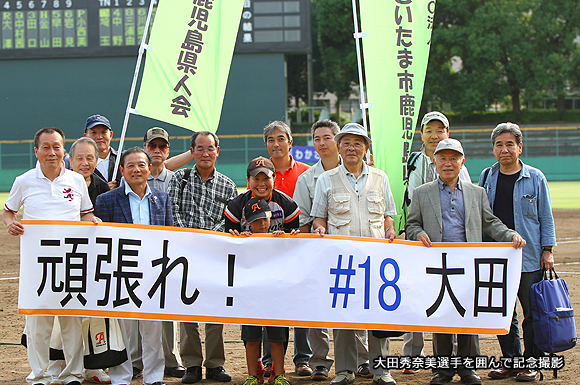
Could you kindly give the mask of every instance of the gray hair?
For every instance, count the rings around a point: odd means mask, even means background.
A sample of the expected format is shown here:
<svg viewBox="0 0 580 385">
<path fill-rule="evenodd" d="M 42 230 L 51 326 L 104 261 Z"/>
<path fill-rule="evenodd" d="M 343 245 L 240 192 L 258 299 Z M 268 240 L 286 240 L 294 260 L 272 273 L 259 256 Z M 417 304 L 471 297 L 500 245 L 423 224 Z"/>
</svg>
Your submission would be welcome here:
<svg viewBox="0 0 580 385">
<path fill-rule="evenodd" d="M 78 139 L 71 145 L 69 152 L 69 155 L 71 159 L 73 159 L 76 146 L 79 144 L 84 143 L 92 145 L 95 151 L 95 156 L 98 157 L 98 148 L 96 143 L 93 139 L 86 137 L 82 137 Z"/>
<path fill-rule="evenodd" d="M 492 145 L 495 145 L 495 142 L 498 136 L 504 133 L 509 133 L 514 135 L 516 139 L 518 145 L 523 142 L 523 135 L 518 125 L 510 122 L 501 123 L 496 126 L 493 130 L 491 135 L 491 139 Z"/>
<path fill-rule="evenodd" d="M 274 121 L 266 125 L 263 130 L 263 136 L 265 144 L 267 141 L 267 137 L 272 133 L 274 129 L 277 129 L 284 133 L 287 137 L 290 143 L 291 142 L 293 141 L 290 127 L 285 123 L 281 121 Z"/>
<path fill-rule="evenodd" d="M 314 138 L 315 132 L 318 128 L 325 127 L 326 127 L 330 128 L 334 136 L 335 136 L 340 132 L 340 128 L 338 124 L 335 122 L 329 119 L 324 119 L 316 122 L 312 125 L 311 132 L 313 138 Z"/>
</svg>

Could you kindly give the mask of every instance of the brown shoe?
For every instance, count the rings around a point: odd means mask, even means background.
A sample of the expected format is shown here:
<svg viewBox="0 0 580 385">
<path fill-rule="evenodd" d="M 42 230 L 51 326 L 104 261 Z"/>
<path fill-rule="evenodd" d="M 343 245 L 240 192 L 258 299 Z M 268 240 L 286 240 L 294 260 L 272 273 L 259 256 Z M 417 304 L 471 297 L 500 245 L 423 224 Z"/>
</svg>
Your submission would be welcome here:
<svg viewBox="0 0 580 385">
<path fill-rule="evenodd" d="M 312 374 L 312 370 L 307 363 L 300 363 L 296 365 L 295 369 L 295 373 L 300 376 L 309 376 Z"/>
<path fill-rule="evenodd" d="M 520 371 L 516 376 L 516 381 L 525 382 L 534 382 L 543 380 L 543 376 L 541 372 L 535 370 L 531 370 L 527 369 L 527 370 Z"/>
<path fill-rule="evenodd" d="M 492 370 L 488 373 L 488 376 L 494 379 L 507 379 L 507 378 L 516 376 L 516 375 L 523 370 L 519 369 L 509 369 L 502 367 L 501 368 Z"/>
</svg>

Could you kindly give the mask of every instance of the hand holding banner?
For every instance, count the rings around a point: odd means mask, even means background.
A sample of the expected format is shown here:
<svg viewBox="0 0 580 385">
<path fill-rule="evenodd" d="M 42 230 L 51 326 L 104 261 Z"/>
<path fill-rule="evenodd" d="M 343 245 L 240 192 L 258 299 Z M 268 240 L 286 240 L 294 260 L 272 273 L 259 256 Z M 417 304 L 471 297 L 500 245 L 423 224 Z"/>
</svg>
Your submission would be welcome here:
<svg viewBox="0 0 580 385">
<path fill-rule="evenodd" d="M 21 277 L 27 277 L 26 282 L 21 281 L 19 296 L 19 311 L 24 314 L 70 315 L 282 326 L 320 327 L 478 334 L 501 334 L 508 332 L 519 284 L 522 252 L 505 243 L 441 243 L 428 249 L 418 242 L 334 236 L 255 234 L 249 237 L 186 228 L 104 223 L 95 226 L 84 222 L 23 221 L 25 230 L 21 240 Z M 318 305 L 306 308 L 294 301 L 295 297 L 306 297 Z M 265 290 L 270 301 L 280 305 L 268 307 L 261 306 Z"/>
</svg>

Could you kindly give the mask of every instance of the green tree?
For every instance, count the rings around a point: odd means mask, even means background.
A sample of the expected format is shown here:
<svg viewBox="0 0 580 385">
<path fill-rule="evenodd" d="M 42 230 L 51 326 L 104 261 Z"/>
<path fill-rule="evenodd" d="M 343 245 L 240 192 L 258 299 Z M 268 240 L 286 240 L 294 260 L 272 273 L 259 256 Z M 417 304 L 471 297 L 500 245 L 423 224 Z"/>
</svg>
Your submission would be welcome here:
<svg viewBox="0 0 580 385">
<path fill-rule="evenodd" d="M 320 75 L 323 89 L 314 87 L 316 91 L 325 91 L 333 93 L 338 97 L 337 103 L 349 97 L 352 91 L 353 85 L 358 84 L 358 75 L 355 45 L 353 34 L 354 27 L 351 0 L 314 0 L 311 5 L 315 8 L 318 27 L 318 43 L 322 60 L 322 71 Z"/>
<path fill-rule="evenodd" d="M 448 0 L 441 0 L 437 2 L 430 60 L 427 77 L 429 95 L 438 97 L 452 104 L 454 109 L 461 112 L 483 111 L 492 104 L 511 98 L 512 107 L 515 113 L 519 113 L 521 92 L 528 86 L 532 74 L 529 62 L 533 55 L 533 45 L 529 36 L 530 0 L 517 1 L 495 0 L 490 1 L 466 0 L 459 2 Z"/>
<path fill-rule="evenodd" d="M 564 99 L 571 85 L 578 85 L 580 81 L 579 71 L 580 55 L 578 44 L 574 42 L 580 33 L 580 2 L 565 0 L 494 0 L 490 1 L 464 0 L 460 2 L 449 0 L 438 0 L 436 9 L 430 59 L 427 75 L 424 100 L 449 102 L 456 111 L 466 113 L 484 110 L 492 104 L 510 101 L 514 113 L 519 114 L 523 98 L 531 102 L 546 95 L 558 97 L 558 110 L 564 110 Z"/>
<path fill-rule="evenodd" d="M 529 26 L 533 40 L 534 50 L 533 59 L 530 64 L 533 75 L 534 90 L 540 90 L 539 96 L 545 95 L 557 98 L 557 108 L 561 113 L 565 108 L 565 99 L 571 86 L 578 86 L 578 74 L 580 70 L 580 52 L 579 45 L 575 41 L 580 33 L 580 1 L 559 0 L 541 1 L 535 0 L 533 6 Z M 535 95 L 530 95 L 530 99 L 536 99 Z"/>
</svg>

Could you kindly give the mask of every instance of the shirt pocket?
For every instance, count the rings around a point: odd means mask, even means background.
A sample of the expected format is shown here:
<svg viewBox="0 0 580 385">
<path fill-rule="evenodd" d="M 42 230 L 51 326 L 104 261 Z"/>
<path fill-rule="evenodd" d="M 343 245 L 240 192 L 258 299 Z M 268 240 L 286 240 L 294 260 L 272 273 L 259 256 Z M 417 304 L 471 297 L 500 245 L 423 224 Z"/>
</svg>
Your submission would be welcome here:
<svg viewBox="0 0 580 385">
<path fill-rule="evenodd" d="M 217 194 L 216 195 L 208 197 L 207 208 L 207 212 L 205 207 L 201 207 L 202 212 L 199 214 L 204 215 L 209 215 L 215 223 L 220 222 L 223 218 L 225 208 L 227 200 Z"/>
<path fill-rule="evenodd" d="M 378 214 L 383 215 L 385 211 L 385 203 L 381 196 L 377 194 L 371 194 L 367 196 L 368 211 L 373 214 Z"/>
<path fill-rule="evenodd" d="M 350 195 L 346 194 L 333 194 L 331 201 L 332 209 L 336 215 L 339 215 L 347 213 L 350 211 L 351 202 L 350 201 Z"/>
<path fill-rule="evenodd" d="M 329 227 L 333 227 L 339 229 L 344 226 L 348 225 L 351 221 L 351 219 L 349 218 L 343 218 L 329 217 L 328 219 L 328 223 Z"/>
<path fill-rule="evenodd" d="M 527 217 L 536 218 L 538 214 L 537 203 L 537 196 L 529 195 L 524 195 L 522 198 L 522 211 L 523 215 Z"/>
</svg>

